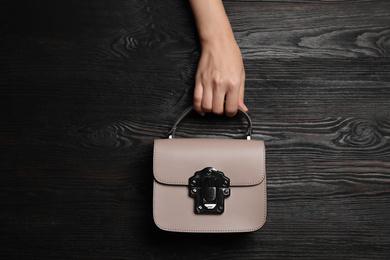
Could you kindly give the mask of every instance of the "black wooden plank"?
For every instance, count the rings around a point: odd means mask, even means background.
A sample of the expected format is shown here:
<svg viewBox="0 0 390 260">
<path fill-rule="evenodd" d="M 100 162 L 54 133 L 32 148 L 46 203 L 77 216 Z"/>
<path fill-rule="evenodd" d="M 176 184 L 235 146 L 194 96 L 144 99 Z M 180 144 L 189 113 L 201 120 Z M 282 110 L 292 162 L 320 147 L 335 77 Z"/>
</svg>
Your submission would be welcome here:
<svg viewBox="0 0 390 260">
<path fill-rule="evenodd" d="M 0 47 L 0 144 L 3 152 L 0 163 L 0 253 L 4 259 L 315 259 L 389 259 L 390 239 L 389 220 L 390 140 L 390 64 L 389 60 L 390 2 L 382 0 L 354 1 L 241 1 L 229 0 L 224 3 L 243 54 L 247 77 L 245 99 L 254 123 L 253 138 L 265 140 L 267 149 L 268 215 L 267 223 L 260 231 L 247 234 L 206 235 L 169 233 L 158 230 L 152 221 L 152 146 L 154 138 L 163 138 L 177 115 L 192 102 L 194 76 L 200 53 L 195 27 L 190 8 L 187 1 L 73 1 L 11 1 L 0 4 L 1 36 Z M 246 122 L 240 117 L 232 119 L 208 115 L 204 118 L 192 114 L 179 127 L 178 136 L 242 138 Z"/>
</svg>

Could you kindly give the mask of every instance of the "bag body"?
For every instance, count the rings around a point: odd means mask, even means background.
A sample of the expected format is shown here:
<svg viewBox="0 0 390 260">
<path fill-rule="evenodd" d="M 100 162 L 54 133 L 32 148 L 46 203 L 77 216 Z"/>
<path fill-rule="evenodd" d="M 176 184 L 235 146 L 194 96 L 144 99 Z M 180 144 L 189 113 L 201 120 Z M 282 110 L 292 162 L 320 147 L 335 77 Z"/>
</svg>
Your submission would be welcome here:
<svg viewBox="0 0 390 260">
<path fill-rule="evenodd" d="M 153 217 L 156 225 L 162 230 L 178 232 L 194 232 L 209 233 L 232 232 L 248 232 L 260 229 L 265 223 L 267 211 L 266 187 L 265 150 L 264 142 L 259 140 L 222 139 L 200 138 L 185 138 L 183 139 L 155 139 L 154 144 L 153 167 L 154 180 L 153 197 Z"/>
</svg>

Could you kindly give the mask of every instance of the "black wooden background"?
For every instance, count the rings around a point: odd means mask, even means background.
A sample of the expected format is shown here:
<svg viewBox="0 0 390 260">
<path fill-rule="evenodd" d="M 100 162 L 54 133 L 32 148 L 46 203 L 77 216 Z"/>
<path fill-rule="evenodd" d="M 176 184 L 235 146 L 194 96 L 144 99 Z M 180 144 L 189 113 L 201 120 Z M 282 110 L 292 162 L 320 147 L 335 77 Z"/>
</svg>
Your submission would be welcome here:
<svg viewBox="0 0 390 260">
<path fill-rule="evenodd" d="M 0 59 L 1 109 L 0 136 L 1 152 L 0 175 L 0 256 L 4 259 L 384 259 L 390 258 L 390 0 L 296 0 L 270 1 L 228 0 L 224 3 L 243 56 L 247 74 L 245 99 L 254 123 L 254 139 L 265 139 L 267 148 L 268 216 L 266 224 L 260 231 L 246 234 L 204 235 L 170 233 L 158 230 L 154 225 L 152 217 L 152 145 L 155 138 L 163 138 L 177 115 L 192 103 L 194 80 L 200 49 L 191 9 L 186 0 L 57 0 L 23 1 L 0 1 Z M 238 117 L 229 120 L 215 116 L 200 117 L 192 114 L 181 126 L 181 135 L 188 136 L 199 133 L 203 135 L 239 138 L 245 122 Z"/>
</svg>

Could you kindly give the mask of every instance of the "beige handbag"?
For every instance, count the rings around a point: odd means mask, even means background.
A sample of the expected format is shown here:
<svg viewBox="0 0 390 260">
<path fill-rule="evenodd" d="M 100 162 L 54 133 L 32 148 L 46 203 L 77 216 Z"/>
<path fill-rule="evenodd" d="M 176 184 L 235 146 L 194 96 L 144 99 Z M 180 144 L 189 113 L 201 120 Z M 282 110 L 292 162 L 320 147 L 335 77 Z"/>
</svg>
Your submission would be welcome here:
<svg viewBox="0 0 390 260">
<path fill-rule="evenodd" d="M 201 232 L 206 233 L 229 232 L 248 232 L 260 229 L 265 224 L 267 209 L 266 188 L 265 151 L 264 141 L 258 140 L 251 140 L 252 122 L 248 114 L 241 110 L 240 111 L 248 120 L 247 140 L 233 139 L 187 138 L 173 139 L 178 124 L 184 117 L 192 111 L 191 106 L 181 114 L 168 134 L 170 138 L 164 139 L 155 139 L 154 144 L 153 173 L 154 171 L 153 214 L 155 223 L 161 230 L 180 232 Z"/>
</svg>

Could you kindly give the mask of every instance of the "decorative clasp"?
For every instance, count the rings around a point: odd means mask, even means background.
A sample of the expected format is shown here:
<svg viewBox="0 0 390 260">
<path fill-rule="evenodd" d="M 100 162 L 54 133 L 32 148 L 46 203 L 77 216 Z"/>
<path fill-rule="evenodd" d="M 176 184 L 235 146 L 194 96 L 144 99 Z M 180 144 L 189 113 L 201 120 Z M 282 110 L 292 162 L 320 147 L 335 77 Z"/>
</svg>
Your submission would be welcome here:
<svg viewBox="0 0 390 260">
<path fill-rule="evenodd" d="M 189 196 L 195 198 L 195 206 L 194 210 L 196 214 L 222 214 L 224 211 L 224 199 L 230 196 L 230 179 L 224 175 L 224 173 L 215 169 L 211 167 L 207 167 L 202 170 L 195 173 L 193 177 L 189 178 Z"/>
</svg>

